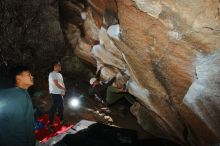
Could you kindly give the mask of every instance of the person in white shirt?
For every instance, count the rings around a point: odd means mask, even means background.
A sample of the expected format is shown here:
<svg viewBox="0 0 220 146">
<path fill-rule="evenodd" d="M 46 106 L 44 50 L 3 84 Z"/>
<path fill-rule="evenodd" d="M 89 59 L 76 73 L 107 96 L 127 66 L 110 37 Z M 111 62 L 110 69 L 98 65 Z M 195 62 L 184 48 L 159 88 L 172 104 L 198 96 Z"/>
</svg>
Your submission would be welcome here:
<svg viewBox="0 0 220 146">
<path fill-rule="evenodd" d="M 61 66 L 60 62 L 57 62 L 53 63 L 53 70 L 54 71 L 50 72 L 48 80 L 49 82 L 49 92 L 52 99 L 52 104 L 51 108 L 49 112 L 49 126 L 52 126 L 54 121 L 54 115 L 58 109 L 58 115 L 60 119 L 60 124 L 62 125 L 64 123 L 63 120 L 63 112 L 64 108 L 63 97 L 65 95 L 65 91 L 66 91 L 62 75 L 63 74 L 59 73 L 61 70 Z"/>
</svg>

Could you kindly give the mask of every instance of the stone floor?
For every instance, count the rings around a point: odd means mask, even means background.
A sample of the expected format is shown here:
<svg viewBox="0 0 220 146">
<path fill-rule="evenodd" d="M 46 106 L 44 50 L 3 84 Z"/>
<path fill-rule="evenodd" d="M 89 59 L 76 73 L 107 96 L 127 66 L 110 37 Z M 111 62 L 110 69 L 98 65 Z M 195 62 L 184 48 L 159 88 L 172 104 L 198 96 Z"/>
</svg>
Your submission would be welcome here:
<svg viewBox="0 0 220 146">
<path fill-rule="evenodd" d="M 140 139 L 147 138 L 152 138 L 152 135 L 151 135 L 142 129 L 139 124 L 138 125 L 136 119 L 130 112 L 130 103 L 125 100 L 121 100 L 116 103 L 115 104 L 108 107 L 104 104 L 97 100 L 82 93 L 76 92 L 71 92 L 66 95 L 64 99 L 65 108 L 64 113 L 65 120 L 69 123 L 73 124 L 73 125 L 79 122 L 79 121 L 83 119 L 98 122 L 123 128 L 132 129 L 137 131 L 138 132 L 138 136 Z M 38 106 L 43 112 L 47 112 L 50 108 L 51 102 L 49 95 L 43 95 L 45 96 L 35 98 L 33 99 L 34 105 Z M 80 101 L 80 107 L 76 108 L 71 107 L 69 103 L 72 98 L 78 98 Z"/>
</svg>

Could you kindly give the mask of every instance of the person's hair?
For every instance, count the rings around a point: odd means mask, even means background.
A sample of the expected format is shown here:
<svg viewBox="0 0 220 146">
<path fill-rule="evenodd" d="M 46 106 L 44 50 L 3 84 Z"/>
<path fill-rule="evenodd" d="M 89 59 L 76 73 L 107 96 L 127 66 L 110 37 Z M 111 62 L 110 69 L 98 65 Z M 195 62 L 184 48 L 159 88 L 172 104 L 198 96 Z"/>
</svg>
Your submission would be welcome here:
<svg viewBox="0 0 220 146">
<path fill-rule="evenodd" d="M 54 66 L 58 65 L 56 64 L 60 64 L 60 62 L 58 61 L 54 61 L 52 64 L 52 68 L 53 70 Z"/>
<path fill-rule="evenodd" d="M 120 79 L 117 79 L 115 83 L 118 89 L 119 88 L 123 88 L 125 83 L 123 79 L 122 78 L 118 78 Z"/>
<path fill-rule="evenodd" d="M 21 65 L 14 67 L 11 71 L 11 76 L 13 80 L 12 81 L 14 85 L 16 82 L 16 76 L 21 74 L 22 72 L 26 71 L 30 71 L 30 68 L 26 66 L 22 65 Z"/>
<path fill-rule="evenodd" d="M 124 87 L 127 82 L 130 78 L 131 77 L 127 75 L 123 75 L 125 76 L 122 76 L 118 78 L 117 79 L 115 83 L 117 86 L 117 87 L 121 88 Z"/>
</svg>

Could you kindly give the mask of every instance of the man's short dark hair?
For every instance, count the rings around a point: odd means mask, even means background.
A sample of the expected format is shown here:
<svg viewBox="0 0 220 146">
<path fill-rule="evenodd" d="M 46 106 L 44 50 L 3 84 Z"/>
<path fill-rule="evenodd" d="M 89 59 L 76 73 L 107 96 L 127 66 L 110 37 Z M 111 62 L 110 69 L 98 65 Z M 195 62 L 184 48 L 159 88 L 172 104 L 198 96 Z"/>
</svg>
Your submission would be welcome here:
<svg viewBox="0 0 220 146">
<path fill-rule="evenodd" d="M 58 64 L 61 64 L 60 61 L 55 61 L 52 63 L 52 67 L 53 67 Z"/>
<path fill-rule="evenodd" d="M 22 72 L 26 71 L 30 71 L 30 68 L 26 66 L 22 65 L 21 65 L 14 67 L 11 72 L 11 75 L 13 79 L 13 83 L 17 82 L 16 81 L 16 76 L 21 74 Z"/>
</svg>

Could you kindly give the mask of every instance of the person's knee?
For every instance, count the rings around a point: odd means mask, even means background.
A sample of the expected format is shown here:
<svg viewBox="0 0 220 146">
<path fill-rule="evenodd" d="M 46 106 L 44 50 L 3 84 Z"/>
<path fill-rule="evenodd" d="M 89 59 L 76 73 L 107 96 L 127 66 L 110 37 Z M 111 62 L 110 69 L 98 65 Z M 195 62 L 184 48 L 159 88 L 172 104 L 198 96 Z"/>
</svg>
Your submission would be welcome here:
<svg viewBox="0 0 220 146">
<path fill-rule="evenodd" d="M 106 97 L 106 104 L 109 105 L 113 104 L 114 102 L 113 98 L 111 97 Z"/>
<path fill-rule="evenodd" d="M 108 86 L 107 89 L 107 91 L 112 91 L 117 87 L 112 86 Z"/>
</svg>

